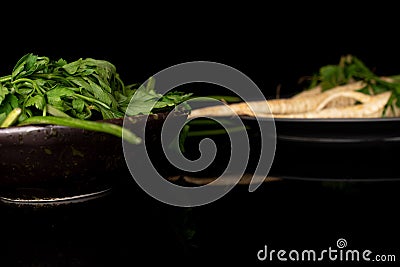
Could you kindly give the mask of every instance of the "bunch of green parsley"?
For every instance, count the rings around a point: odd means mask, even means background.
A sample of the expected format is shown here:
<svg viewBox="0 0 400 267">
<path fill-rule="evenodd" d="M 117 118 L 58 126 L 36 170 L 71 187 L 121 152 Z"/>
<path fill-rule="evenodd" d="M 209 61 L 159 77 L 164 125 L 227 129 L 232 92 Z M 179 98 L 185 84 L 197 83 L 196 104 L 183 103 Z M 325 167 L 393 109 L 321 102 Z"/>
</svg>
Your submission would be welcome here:
<svg viewBox="0 0 400 267">
<path fill-rule="evenodd" d="M 65 59 L 52 60 L 47 57 L 28 53 L 18 60 L 10 75 L 0 77 L 0 127 L 6 127 L 30 124 L 57 124 L 107 132 L 108 126 L 114 129 L 109 132 L 121 136 L 122 129 L 116 128 L 120 126 L 98 121 L 129 116 L 153 113 L 170 110 L 179 104 L 189 99 L 192 93 L 174 91 L 161 95 L 155 91 L 155 81 L 151 76 L 146 85 L 136 84 L 125 85 L 112 62 L 90 58 L 81 59 L 68 63 Z M 135 97 L 136 102 L 132 103 L 131 99 L 139 89 L 140 95 Z"/>
<path fill-rule="evenodd" d="M 341 56 L 338 64 L 331 64 L 320 67 L 318 71 L 309 79 L 302 78 L 301 81 L 308 81 L 308 85 L 305 90 L 313 88 L 320 85 L 323 91 L 342 85 L 357 81 L 362 81 L 365 83 L 365 87 L 357 91 L 372 95 L 381 93 L 387 91 L 392 91 L 391 98 L 390 98 L 385 108 L 400 108 L 400 75 L 381 76 L 373 71 L 359 58 L 350 54 L 348 55 Z"/>
</svg>

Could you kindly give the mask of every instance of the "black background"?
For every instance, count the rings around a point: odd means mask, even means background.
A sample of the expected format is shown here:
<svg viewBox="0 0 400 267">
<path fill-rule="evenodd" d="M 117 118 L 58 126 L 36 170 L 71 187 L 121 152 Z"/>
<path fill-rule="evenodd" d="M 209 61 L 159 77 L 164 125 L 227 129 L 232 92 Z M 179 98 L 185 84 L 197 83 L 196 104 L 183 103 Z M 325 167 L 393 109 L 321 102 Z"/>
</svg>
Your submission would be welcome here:
<svg viewBox="0 0 400 267">
<path fill-rule="evenodd" d="M 347 2 L 338 1 L 333 4 L 299 3 L 287 3 L 283 1 L 263 6 L 252 4 L 230 4 L 218 6 L 207 2 L 190 7 L 170 4 L 128 5 L 117 2 L 113 4 L 101 5 L 93 3 L 85 5 L 71 2 L 67 5 L 56 6 L 46 2 L 32 3 L 23 8 L 10 8 L 10 12 L 3 14 L 2 21 L 0 74 L 4 75 L 9 74 L 18 59 L 23 55 L 30 52 L 55 59 L 63 58 L 69 61 L 87 57 L 107 60 L 116 65 L 118 71 L 127 83 L 142 82 L 151 75 L 173 65 L 190 61 L 206 60 L 226 64 L 237 69 L 247 75 L 267 94 L 274 94 L 277 86 L 281 86 L 281 93 L 288 93 L 301 89 L 298 84 L 299 77 L 313 75 L 322 65 L 337 64 L 341 55 L 352 54 L 358 57 L 379 74 L 388 75 L 400 73 L 398 61 L 400 57 L 397 38 L 398 34 L 398 25 L 396 11 L 388 5 L 351 5 Z"/>
<path fill-rule="evenodd" d="M 298 80 L 301 76 L 311 75 L 324 65 L 337 63 L 342 55 L 355 54 L 377 73 L 387 75 L 400 73 L 399 27 L 398 16 L 390 4 L 370 5 L 362 3 L 350 7 L 348 2 L 274 3 L 261 6 L 231 2 L 217 7 L 215 3 L 198 2 L 177 5 L 149 3 L 145 6 L 132 3 L 128 6 L 116 1 L 103 3 L 46 2 L 26 4 L 2 10 L 0 41 L 0 75 L 7 75 L 21 56 L 30 52 L 55 59 L 63 58 L 69 61 L 87 57 L 108 60 L 115 65 L 122 78 L 128 82 L 140 82 L 164 68 L 189 61 L 206 60 L 226 64 L 239 70 L 251 78 L 267 96 L 273 94 L 279 85 L 282 94 L 300 90 Z M 170 263 L 185 262 L 243 261 L 255 264 L 255 253 L 265 244 L 280 248 L 295 249 L 334 246 L 337 239 L 343 237 L 355 248 L 374 249 L 383 253 L 397 253 L 399 246 L 396 213 L 398 184 L 394 182 L 345 186 L 345 190 L 310 182 L 288 182 L 265 188 L 251 197 L 245 190 L 239 190 L 213 205 L 191 210 L 190 221 L 196 230 L 196 238 L 188 244 L 179 239 L 188 225 L 183 225 L 186 210 L 166 206 L 156 202 L 132 185 L 132 191 L 125 192 L 106 203 L 101 201 L 76 207 L 35 211 L 15 208 L 3 208 L 3 259 L 9 259 L 10 266 L 110 266 L 116 263 L 128 262 L 132 264 L 140 260 Z M 198 94 L 212 93 L 206 87 Z"/>
</svg>

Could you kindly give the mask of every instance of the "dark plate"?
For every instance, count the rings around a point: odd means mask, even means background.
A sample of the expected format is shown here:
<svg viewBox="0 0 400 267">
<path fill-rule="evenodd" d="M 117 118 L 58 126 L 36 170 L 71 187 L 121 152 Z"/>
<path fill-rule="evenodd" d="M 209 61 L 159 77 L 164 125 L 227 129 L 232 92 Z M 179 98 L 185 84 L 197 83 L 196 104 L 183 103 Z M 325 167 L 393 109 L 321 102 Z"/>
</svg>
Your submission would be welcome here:
<svg viewBox="0 0 400 267">
<path fill-rule="evenodd" d="M 400 172 L 398 168 L 398 159 L 397 155 L 400 148 L 400 118 L 324 119 L 288 119 L 276 118 L 275 123 L 277 140 L 275 157 L 270 174 L 283 177 L 309 179 L 340 180 L 383 180 L 400 179 Z M 250 132 L 256 137 L 259 133 L 257 119 L 243 116 L 242 120 L 251 128 Z M 271 119 L 259 119 L 260 125 L 266 124 Z M 253 138 L 253 147 L 257 147 L 258 138 Z M 253 161 L 258 157 L 254 154 Z"/>
<path fill-rule="evenodd" d="M 13 127 L 0 129 L 0 195 L 9 199 L 19 198 L 24 199 L 56 199 L 90 195 L 97 192 L 105 192 L 122 177 L 129 175 L 124 157 L 121 139 L 110 134 L 56 125 L 47 125 L 45 126 L 33 126 Z M 135 116 L 131 122 L 125 125 L 139 136 L 146 139 L 146 144 L 152 144 L 146 147 L 150 157 L 160 157 L 159 152 L 161 148 L 161 130 L 164 122 L 169 112 L 145 116 Z M 123 118 L 108 120 L 108 122 L 123 125 Z M 168 162 L 158 160 L 160 172 L 169 168 L 165 165 L 161 166 L 161 163 Z M 187 116 L 182 113 L 174 113 L 178 116 Z M 134 145 L 131 146 L 134 152 Z"/>
</svg>

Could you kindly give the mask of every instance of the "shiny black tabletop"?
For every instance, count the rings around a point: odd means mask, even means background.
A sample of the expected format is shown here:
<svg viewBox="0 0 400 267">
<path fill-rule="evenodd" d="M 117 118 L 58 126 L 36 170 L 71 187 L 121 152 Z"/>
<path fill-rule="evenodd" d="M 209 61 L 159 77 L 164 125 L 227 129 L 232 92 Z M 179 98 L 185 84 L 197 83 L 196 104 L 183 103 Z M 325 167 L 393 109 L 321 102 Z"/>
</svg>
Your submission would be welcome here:
<svg viewBox="0 0 400 267">
<path fill-rule="evenodd" d="M 349 248 L 366 248 L 384 253 L 396 255 L 400 246 L 398 242 L 400 231 L 398 226 L 400 221 L 396 213 L 399 200 L 400 181 L 372 182 L 342 182 L 278 179 L 263 184 L 255 192 L 249 193 L 246 185 L 239 185 L 218 201 L 203 206 L 188 208 L 170 206 L 153 199 L 138 187 L 132 180 L 112 189 L 109 194 L 85 202 L 54 206 L 28 206 L 5 203 L 0 204 L 1 216 L 1 241 L 0 260 L 3 266 L 131 266 L 143 261 L 147 263 L 182 264 L 221 262 L 225 263 L 243 261 L 249 266 L 261 264 L 256 253 L 266 245 L 280 249 L 322 248 L 335 245 L 337 240 L 341 238 L 347 240 Z"/>
</svg>

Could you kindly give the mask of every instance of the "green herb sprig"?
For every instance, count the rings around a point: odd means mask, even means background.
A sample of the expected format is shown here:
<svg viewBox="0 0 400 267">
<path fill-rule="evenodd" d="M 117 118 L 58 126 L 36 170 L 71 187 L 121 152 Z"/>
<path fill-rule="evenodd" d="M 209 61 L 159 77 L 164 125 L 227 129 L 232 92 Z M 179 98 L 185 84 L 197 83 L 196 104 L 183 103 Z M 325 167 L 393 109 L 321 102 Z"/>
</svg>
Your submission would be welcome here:
<svg viewBox="0 0 400 267">
<path fill-rule="evenodd" d="M 191 93 L 175 92 L 169 92 L 163 96 L 155 91 L 155 81 L 151 77 L 145 86 L 138 83 L 125 85 L 113 64 L 107 61 L 90 58 L 80 59 L 69 63 L 63 59 L 54 61 L 49 58 L 28 53 L 18 60 L 10 75 L 0 77 L 0 127 L 20 126 L 30 124 L 57 124 L 105 132 L 121 137 L 123 131 L 129 131 L 119 126 L 109 124 L 111 123 L 99 122 L 93 123 L 93 121 L 121 118 L 125 115 L 132 116 L 142 114 L 148 114 L 162 111 L 171 110 L 177 105 L 190 98 Z M 133 143 L 139 142 L 140 138 L 134 138 L 134 133 L 124 134 L 124 136 L 129 136 L 129 141 Z M 130 100 L 135 96 L 134 102 Z"/>
<path fill-rule="evenodd" d="M 357 81 L 363 81 L 367 86 L 357 91 L 371 95 L 378 94 L 387 91 L 392 91 L 391 98 L 390 98 L 383 112 L 384 115 L 386 108 L 396 106 L 400 108 L 400 75 L 384 76 L 379 76 L 370 69 L 358 58 L 352 55 L 341 56 L 339 63 L 336 65 L 326 65 L 320 68 L 318 72 L 308 79 L 309 84 L 306 86 L 305 90 L 313 88 L 317 86 L 321 86 L 322 91 L 328 90 L 334 87 Z"/>
</svg>

